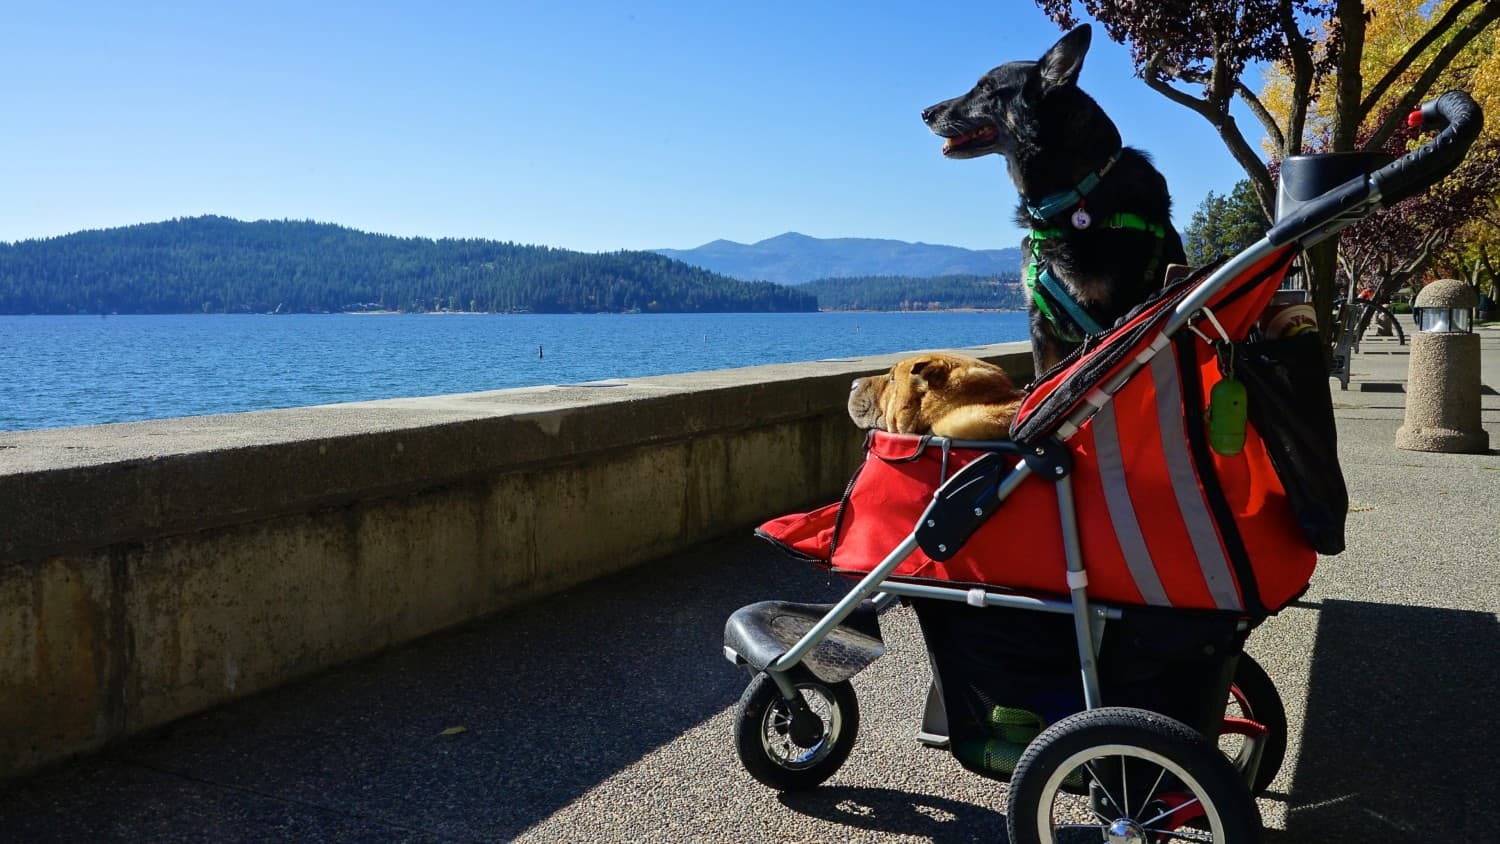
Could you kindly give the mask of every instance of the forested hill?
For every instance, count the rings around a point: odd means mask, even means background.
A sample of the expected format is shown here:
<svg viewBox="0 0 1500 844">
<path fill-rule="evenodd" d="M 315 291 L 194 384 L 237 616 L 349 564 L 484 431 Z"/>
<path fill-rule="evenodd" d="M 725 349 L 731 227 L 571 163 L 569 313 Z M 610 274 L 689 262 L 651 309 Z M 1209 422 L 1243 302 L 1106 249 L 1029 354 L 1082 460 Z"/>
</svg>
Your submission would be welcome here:
<svg viewBox="0 0 1500 844">
<path fill-rule="evenodd" d="M 816 295 L 823 310 L 860 310 L 903 311 L 968 309 L 1025 310 L 1026 300 L 1019 281 L 1013 274 L 1007 277 L 968 275 L 948 275 L 931 278 L 900 276 L 841 277 L 820 279 L 799 285 L 797 289 Z"/>
<path fill-rule="evenodd" d="M 365 233 L 331 224 L 299 221 L 244 222 L 223 217 L 203 216 L 0 245 L 0 314 L 247 312 L 322 312 L 362 310 L 521 312 L 654 312 L 815 311 L 814 295 L 767 282 L 736 281 L 650 252 L 586 253 L 488 240 L 407 238 Z"/>
</svg>

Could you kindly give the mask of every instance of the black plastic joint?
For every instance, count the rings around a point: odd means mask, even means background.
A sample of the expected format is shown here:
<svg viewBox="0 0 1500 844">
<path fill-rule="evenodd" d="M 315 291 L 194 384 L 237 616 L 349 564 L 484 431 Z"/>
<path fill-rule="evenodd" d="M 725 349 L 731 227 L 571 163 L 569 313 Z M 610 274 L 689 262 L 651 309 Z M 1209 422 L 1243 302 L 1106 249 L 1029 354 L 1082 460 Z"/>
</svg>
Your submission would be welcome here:
<svg viewBox="0 0 1500 844">
<path fill-rule="evenodd" d="M 1029 444 L 1022 454 L 1024 460 L 1031 472 L 1039 477 L 1056 482 L 1072 473 L 1073 457 L 1071 451 L 1062 443 L 1052 437 L 1042 442 Z"/>
</svg>

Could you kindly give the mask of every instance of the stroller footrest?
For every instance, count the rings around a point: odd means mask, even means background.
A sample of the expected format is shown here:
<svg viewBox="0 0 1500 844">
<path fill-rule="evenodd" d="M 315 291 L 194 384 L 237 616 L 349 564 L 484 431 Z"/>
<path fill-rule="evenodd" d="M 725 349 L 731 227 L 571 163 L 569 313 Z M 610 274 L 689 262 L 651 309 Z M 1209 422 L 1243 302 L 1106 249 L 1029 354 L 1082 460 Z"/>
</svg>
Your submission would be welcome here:
<svg viewBox="0 0 1500 844">
<path fill-rule="evenodd" d="M 726 624 L 724 641 L 726 653 L 758 672 L 785 653 L 833 608 L 833 604 L 811 604 L 776 601 L 765 601 L 743 607 L 731 615 Z M 842 682 L 852 677 L 883 655 L 885 648 L 879 629 L 878 613 L 872 601 L 863 602 L 808 653 L 801 663 L 819 680 L 828 683 Z"/>
</svg>

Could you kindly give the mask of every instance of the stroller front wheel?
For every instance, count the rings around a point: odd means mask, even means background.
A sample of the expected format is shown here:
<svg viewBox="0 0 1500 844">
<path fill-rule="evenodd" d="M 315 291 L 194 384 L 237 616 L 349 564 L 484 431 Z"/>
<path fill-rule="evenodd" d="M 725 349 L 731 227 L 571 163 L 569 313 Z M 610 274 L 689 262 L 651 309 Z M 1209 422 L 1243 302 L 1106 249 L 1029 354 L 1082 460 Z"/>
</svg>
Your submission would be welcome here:
<svg viewBox="0 0 1500 844">
<path fill-rule="evenodd" d="M 1219 748 L 1183 723 L 1150 711 L 1125 708 L 1103 708 L 1074 714 L 1050 726 L 1027 747 L 1012 776 L 1006 813 L 1010 844 L 1054 844 L 1075 835 L 1095 840 L 1154 842 L 1168 840 L 1199 840 L 1227 844 L 1245 844 L 1259 839 L 1260 819 L 1250 792 Z"/>
<path fill-rule="evenodd" d="M 736 706 L 734 729 L 737 753 L 744 767 L 756 780 L 778 791 L 793 791 L 813 788 L 835 773 L 849 757 L 858 730 L 859 714 L 854 689 L 848 681 L 830 684 L 814 680 L 805 680 L 794 684 L 817 722 L 812 730 L 794 730 L 791 706 L 768 675 L 760 673 L 751 681 Z"/>
</svg>

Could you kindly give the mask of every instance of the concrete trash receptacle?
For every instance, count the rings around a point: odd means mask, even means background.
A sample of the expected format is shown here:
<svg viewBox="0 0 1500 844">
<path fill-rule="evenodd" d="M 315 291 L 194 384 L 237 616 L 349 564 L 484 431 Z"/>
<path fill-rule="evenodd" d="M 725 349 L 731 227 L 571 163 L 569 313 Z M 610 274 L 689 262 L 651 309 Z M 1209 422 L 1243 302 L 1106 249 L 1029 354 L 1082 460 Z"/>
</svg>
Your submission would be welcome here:
<svg viewBox="0 0 1500 844">
<path fill-rule="evenodd" d="M 1395 445 L 1400 449 L 1432 452 L 1473 453 L 1488 451 L 1488 435 L 1481 425 L 1480 342 L 1471 330 L 1479 296 L 1473 287 L 1458 280 L 1439 280 L 1426 285 L 1413 302 L 1419 328 L 1411 343 L 1404 424 L 1396 432 Z"/>
</svg>

